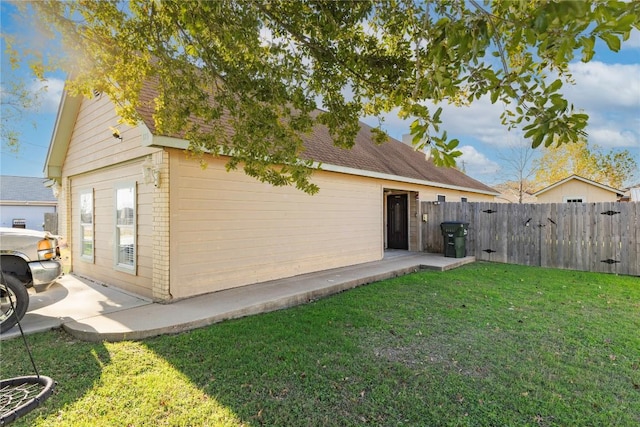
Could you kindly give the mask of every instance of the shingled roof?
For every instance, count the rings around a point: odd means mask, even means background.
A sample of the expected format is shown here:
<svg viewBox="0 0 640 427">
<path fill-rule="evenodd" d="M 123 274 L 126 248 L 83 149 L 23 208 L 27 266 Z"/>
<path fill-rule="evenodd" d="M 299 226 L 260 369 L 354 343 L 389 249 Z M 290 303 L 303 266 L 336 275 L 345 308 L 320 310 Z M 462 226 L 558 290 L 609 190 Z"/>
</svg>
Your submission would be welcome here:
<svg viewBox="0 0 640 427">
<path fill-rule="evenodd" d="M 45 178 L 1 175 L 0 178 L 0 201 L 25 202 L 56 202 L 57 200 L 54 196 L 52 190 L 44 186 Z"/>
<path fill-rule="evenodd" d="M 316 125 L 310 133 L 302 136 L 305 149 L 301 154 L 302 159 L 315 161 L 323 164 L 393 176 L 407 178 L 419 181 L 425 181 L 433 185 L 440 184 L 445 187 L 452 187 L 478 191 L 484 193 L 499 194 L 496 190 L 468 176 L 457 169 L 435 166 L 431 160 L 426 160 L 424 153 L 415 150 L 410 146 L 392 138 L 380 145 L 374 142 L 371 127 L 360 121 L 360 129 L 356 137 L 354 146 L 350 149 L 344 149 L 335 146 L 327 127 L 322 125 Z M 153 101 L 157 95 L 153 84 L 145 84 L 141 94 L 141 106 L 137 109 L 145 124 L 152 134 L 157 135 L 151 105 L 156 105 Z M 181 137 L 184 135 L 158 135 L 161 136 Z M 230 125 L 227 130 L 232 131 Z"/>
<path fill-rule="evenodd" d="M 300 157 L 333 165 L 424 181 L 443 184 L 447 186 L 460 187 L 486 192 L 497 193 L 496 190 L 470 177 L 457 169 L 435 166 L 432 160 L 427 160 L 424 153 L 416 150 L 412 147 L 393 138 L 382 144 L 375 144 L 372 135 L 372 128 L 360 121 L 360 130 L 356 137 L 354 146 L 350 149 L 343 149 L 335 146 L 327 128 L 323 126 L 316 126 L 310 134 L 303 137 L 305 144 L 305 150 Z"/>
</svg>

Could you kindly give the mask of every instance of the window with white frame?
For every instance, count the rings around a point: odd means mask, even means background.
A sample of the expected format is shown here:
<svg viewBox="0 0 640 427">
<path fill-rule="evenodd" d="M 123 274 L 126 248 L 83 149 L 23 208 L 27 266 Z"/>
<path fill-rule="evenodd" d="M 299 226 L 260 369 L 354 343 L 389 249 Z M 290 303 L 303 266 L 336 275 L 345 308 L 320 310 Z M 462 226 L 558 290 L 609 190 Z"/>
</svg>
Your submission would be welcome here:
<svg viewBox="0 0 640 427">
<path fill-rule="evenodd" d="M 94 204 L 93 189 L 80 191 L 80 237 L 81 259 L 93 262 L 94 260 Z"/>
<path fill-rule="evenodd" d="M 115 254 L 114 258 L 115 262 L 115 268 L 121 270 L 129 272 L 135 272 L 136 262 L 136 188 L 135 183 L 122 183 L 116 186 L 115 193 Z"/>
<path fill-rule="evenodd" d="M 583 197 L 579 196 L 575 196 L 571 197 L 564 197 L 564 202 L 567 203 L 582 203 L 584 199 Z"/>
</svg>

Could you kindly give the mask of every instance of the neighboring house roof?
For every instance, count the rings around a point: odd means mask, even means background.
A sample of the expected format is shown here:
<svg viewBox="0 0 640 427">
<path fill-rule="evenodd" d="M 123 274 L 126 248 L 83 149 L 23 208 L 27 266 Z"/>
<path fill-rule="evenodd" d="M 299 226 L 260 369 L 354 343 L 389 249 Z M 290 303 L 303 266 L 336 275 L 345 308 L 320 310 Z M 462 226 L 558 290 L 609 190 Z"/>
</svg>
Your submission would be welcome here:
<svg viewBox="0 0 640 427">
<path fill-rule="evenodd" d="M 623 194 L 623 190 L 616 189 L 603 184 L 597 182 L 574 174 L 570 176 L 548 186 L 540 190 L 533 194 L 534 196 L 538 196 L 571 180 L 576 180 L 581 181 L 585 183 L 614 193 L 620 196 Z"/>
<path fill-rule="evenodd" d="M 378 178 L 396 180 L 444 188 L 466 190 L 483 194 L 498 195 L 496 190 L 466 175 L 457 169 L 435 166 L 431 160 L 426 160 L 424 153 L 415 150 L 411 147 L 392 138 L 387 142 L 379 145 L 374 142 L 371 132 L 372 128 L 360 122 L 360 129 L 356 137 L 354 146 L 350 149 L 335 147 L 327 126 L 316 125 L 311 132 L 302 136 L 305 149 L 300 157 L 306 160 L 312 160 L 322 164 L 321 169 L 331 171 Z M 79 99 L 63 96 L 44 172 L 53 178 L 59 177 L 64 155 L 70 134 L 68 129 L 73 127 L 71 121 L 62 126 L 58 121 L 75 119 L 79 106 Z M 188 148 L 188 141 L 182 139 L 183 135 L 160 135 L 156 132 L 152 106 L 157 93 L 152 85 L 145 85 L 141 93 L 141 106 L 138 111 L 144 124 L 153 136 L 149 145 L 179 148 Z"/>
<path fill-rule="evenodd" d="M 498 196 L 496 201 L 500 202 L 509 203 L 519 203 L 520 195 L 518 190 L 508 183 L 502 183 L 494 186 L 495 189 L 500 192 L 500 195 Z M 536 197 L 535 197 L 527 191 L 523 191 L 522 198 L 522 203 L 536 203 Z M 512 183 L 513 185 L 517 185 L 517 183 Z"/>
<path fill-rule="evenodd" d="M 0 200 L 2 203 L 9 202 L 33 203 L 35 202 L 56 204 L 57 200 L 54 196 L 52 190 L 44 185 L 46 178 L 13 176 L 2 175 L 0 178 Z"/>
</svg>

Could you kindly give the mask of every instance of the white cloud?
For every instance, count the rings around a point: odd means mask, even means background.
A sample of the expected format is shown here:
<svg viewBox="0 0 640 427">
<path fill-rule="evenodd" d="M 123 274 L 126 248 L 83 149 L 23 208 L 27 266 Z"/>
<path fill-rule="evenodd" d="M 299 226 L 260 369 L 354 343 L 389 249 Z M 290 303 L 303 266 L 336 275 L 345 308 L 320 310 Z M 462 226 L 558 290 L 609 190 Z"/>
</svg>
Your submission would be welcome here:
<svg viewBox="0 0 640 427">
<path fill-rule="evenodd" d="M 592 143 L 605 148 L 618 148 L 631 147 L 640 148 L 640 139 L 636 133 L 619 129 L 614 125 L 610 127 L 595 127 L 593 130 L 589 131 L 589 141 Z"/>
<path fill-rule="evenodd" d="M 29 88 L 31 92 L 39 98 L 41 102 L 37 109 L 41 113 L 56 113 L 63 93 L 65 82 L 64 80 L 55 78 L 50 78 L 44 81 L 39 81 L 37 80 L 33 81 Z"/>
<path fill-rule="evenodd" d="M 598 61 L 587 63 L 575 63 L 570 65 L 570 70 L 575 81 L 575 85 L 564 84 L 563 91 L 576 108 L 582 108 L 588 111 L 606 111 L 612 108 L 619 109 L 640 108 L 640 64 L 606 64 Z"/>
<path fill-rule="evenodd" d="M 491 104 L 488 97 L 482 97 L 469 106 L 460 107 L 443 103 L 441 116 L 442 122 L 440 126 L 441 132 L 446 130 L 449 138 L 459 138 L 463 144 L 467 138 L 481 141 L 493 146 L 503 147 L 509 145 L 510 133 L 501 123 L 500 115 L 504 109 L 501 103 Z M 402 135 L 410 132 L 409 127 L 413 119 L 402 120 L 397 116 L 398 109 L 384 115 L 383 128 L 394 138 L 401 139 Z M 377 126 L 377 120 L 369 117 L 362 120 L 373 126 Z M 426 104 L 434 113 L 438 107 L 426 102 Z"/>
<path fill-rule="evenodd" d="M 458 148 L 463 153 L 457 160 L 458 167 L 465 170 L 467 174 L 479 178 L 477 179 L 489 178 L 489 176 L 494 175 L 501 169 L 497 162 L 491 160 L 486 156 L 480 152 L 474 147 L 469 145 L 465 145 Z"/>
<path fill-rule="evenodd" d="M 570 68 L 576 84 L 563 86 L 563 92 L 576 109 L 583 109 L 589 116 L 589 124 L 587 129 L 589 141 L 605 148 L 616 148 L 638 147 L 640 143 L 640 64 L 608 64 L 597 62 L 572 64 Z"/>
</svg>

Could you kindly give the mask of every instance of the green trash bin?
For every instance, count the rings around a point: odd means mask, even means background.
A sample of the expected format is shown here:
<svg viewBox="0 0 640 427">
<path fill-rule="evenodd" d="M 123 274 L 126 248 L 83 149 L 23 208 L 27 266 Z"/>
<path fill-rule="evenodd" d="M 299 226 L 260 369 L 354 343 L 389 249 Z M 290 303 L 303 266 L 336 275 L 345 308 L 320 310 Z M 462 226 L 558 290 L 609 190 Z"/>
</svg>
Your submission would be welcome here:
<svg viewBox="0 0 640 427">
<path fill-rule="evenodd" d="M 441 223 L 441 229 L 444 241 L 444 256 L 447 257 L 462 258 L 466 256 L 466 236 L 468 233 L 468 229 L 469 223 L 454 221 L 450 221 Z"/>
</svg>

